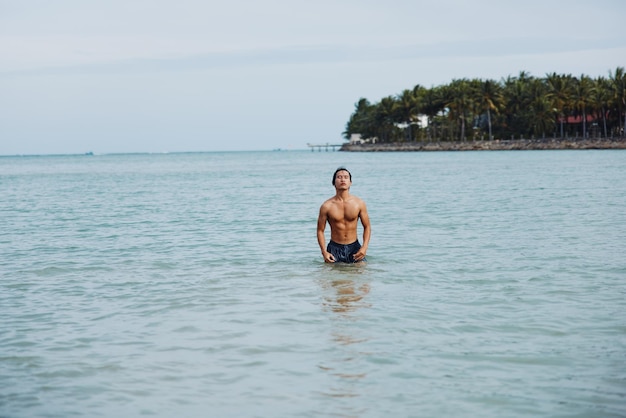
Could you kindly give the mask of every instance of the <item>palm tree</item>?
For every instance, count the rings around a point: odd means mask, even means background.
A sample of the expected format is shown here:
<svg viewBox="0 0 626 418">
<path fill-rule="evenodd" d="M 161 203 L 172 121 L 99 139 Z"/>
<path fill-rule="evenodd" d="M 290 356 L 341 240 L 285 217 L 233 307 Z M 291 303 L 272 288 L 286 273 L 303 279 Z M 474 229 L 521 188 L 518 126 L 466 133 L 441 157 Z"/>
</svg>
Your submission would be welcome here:
<svg viewBox="0 0 626 418">
<path fill-rule="evenodd" d="M 493 80 L 479 80 L 477 93 L 478 93 L 477 101 L 480 111 L 486 111 L 487 117 L 489 140 L 493 140 L 492 129 L 492 125 L 491 112 L 499 113 L 503 102 L 502 90 L 499 84 Z"/>
<path fill-rule="evenodd" d="M 422 103 L 421 110 L 428 118 L 428 139 L 431 140 L 431 134 L 436 137 L 437 137 L 436 127 L 438 126 L 433 122 L 436 116 L 444 111 L 445 107 L 445 102 L 443 98 L 443 89 L 440 85 L 439 87 L 432 87 L 429 89 L 425 89 L 422 96 Z M 431 131 L 431 126 L 432 128 L 432 134 Z"/>
<path fill-rule="evenodd" d="M 423 138 L 423 131 L 421 130 L 422 126 L 421 127 L 419 116 L 423 114 L 424 101 L 424 97 L 426 93 L 426 88 L 425 88 L 419 84 L 417 84 L 413 87 L 412 91 L 415 102 L 415 115 L 418 119 L 415 123 L 420 130 L 420 138 Z"/>
<path fill-rule="evenodd" d="M 450 120 L 458 120 L 460 124 L 460 139 L 462 142 L 465 138 L 465 133 L 467 113 L 471 106 L 470 89 L 470 82 L 466 79 L 455 79 L 448 87 L 448 93 L 446 102 L 446 106 L 449 110 L 449 116 Z"/>
<path fill-rule="evenodd" d="M 526 115 L 525 126 L 528 134 L 535 135 L 540 135 L 544 138 L 547 131 L 554 133 L 555 124 L 554 113 L 554 108 L 548 94 L 548 87 L 544 80 L 536 78 L 529 80 L 525 89 L 525 104 L 524 114 Z"/>
<path fill-rule="evenodd" d="M 554 73 L 546 75 L 546 81 L 548 88 L 548 96 L 552 101 L 554 109 L 559 117 L 561 130 L 560 128 L 561 139 L 564 137 L 564 123 L 566 119 L 566 110 L 570 107 L 571 99 L 571 75 L 561 75 Z"/>
<path fill-rule="evenodd" d="M 529 106 L 533 96 L 531 89 L 534 84 L 536 84 L 538 79 L 531 77 L 526 71 L 521 71 L 518 77 L 508 77 L 502 81 L 502 89 L 504 114 L 509 134 L 522 133 L 526 130 L 532 118 L 529 114 Z"/>
<path fill-rule="evenodd" d="M 394 122 L 393 117 L 395 102 L 396 102 L 395 97 L 389 96 L 384 98 L 376 105 L 374 113 L 374 120 L 380 134 L 379 137 L 384 142 L 388 142 L 392 139 L 394 128 Z"/>
<path fill-rule="evenodd" d="M 535 135 L 545 138 L 547 131 L 553 131 L 554 127 L 554 122 L 552 103 L 544 96 L 538 95 L 533 98 L 530 104 L 529 109 L 533 116 L 530 120 L 530 132 Z"/>
<path fill-rule="evenodd" d="M 355 110 L 351 116 L 346 126 L 346 130 L 344 133 L 344 138 L 349 139 L 352 134 L 361 134 L 363 138 L 371 138 L 376 136 L 376 132 L 373 123 L 373 115 L 374 108 L 367 99 L 361 98 L 355 105 Z"/>
<path fill-rule="evenodd" d="M 583 74 L 579 79 L 573 78 L 573 84 L 572 95 L 574 109 L 582 116 L 583 139 L 587 137 L 587 128 L 586 124 L 587 114 L 587 108 L 590 103 L 592 90 L 594 86 L 591 78 Z"/>
<path fill-rule="evenodd" d="M 590 104 L 591 108 L 596 120 L 601 116 L 603 123 L 603 134 L 606 139 L 608 136 L 606 114 L 611 95 L 609 80 L 601 76 L 593 80 L 594 86 L 591 91 Z"/>
<path fill-rule="evenodd" d="M 623 118 L 623 124 L 621 130 L 621 135 L 625 135 L 626 131 L 626 74 L 623 67 L 617 67 L 614 72 L 610 72 L 610 79 L 611 85 L 613 92 L 613 97 L 619 116 Z"/>
<path fill-rule="evenodd" d="M 407 140 L 411 141 L 414 139 L 412 130 L 413 122 L 416 118 L 417 114 L 417 101 L 412 90 L 405 89 L 397 98 L 394 104 L 393 113 L 395 122 L 406 125 L 405 131 Z"/>
</svg>

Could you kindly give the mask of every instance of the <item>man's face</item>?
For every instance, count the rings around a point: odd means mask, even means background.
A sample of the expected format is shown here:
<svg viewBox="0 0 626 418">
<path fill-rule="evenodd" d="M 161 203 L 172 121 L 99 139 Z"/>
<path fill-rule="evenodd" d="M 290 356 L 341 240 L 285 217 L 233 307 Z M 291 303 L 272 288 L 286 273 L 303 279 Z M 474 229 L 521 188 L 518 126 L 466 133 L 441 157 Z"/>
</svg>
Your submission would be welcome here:
<svg viewBox="0 0 626 418">
<path fill-rule="evenodd" d="M 347 171 L 343 170 L 337 172 L 335 179 L 335 185 L 336 189 L 349 189 L 351 185 L 350 175 Z"/>
</svg>

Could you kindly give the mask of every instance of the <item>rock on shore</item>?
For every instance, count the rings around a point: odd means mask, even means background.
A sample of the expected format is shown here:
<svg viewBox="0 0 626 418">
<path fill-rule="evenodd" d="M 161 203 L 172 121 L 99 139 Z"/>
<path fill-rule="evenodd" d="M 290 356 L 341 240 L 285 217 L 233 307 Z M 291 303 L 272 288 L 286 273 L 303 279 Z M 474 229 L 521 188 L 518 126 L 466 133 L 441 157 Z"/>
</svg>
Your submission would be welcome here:
<svg viewBox="0 0 626 418">
<path fill-rule="evenodd" d="M 450 142 L 446 141 L 436 142 L 409 142 L 351 144 L 347 143 L 341 146 L 340 151 L 357 152 L 381 152 L 414 151 L 475 151 L 484 150 L 488 151 L 507 150 L 550 150 L 573 149 L 626 149 L 626 137 L 606 139 L 579 139 L 573 138 L 551 139 L 533 139 L 469 141 L 461 142 Z"/>
</svg>

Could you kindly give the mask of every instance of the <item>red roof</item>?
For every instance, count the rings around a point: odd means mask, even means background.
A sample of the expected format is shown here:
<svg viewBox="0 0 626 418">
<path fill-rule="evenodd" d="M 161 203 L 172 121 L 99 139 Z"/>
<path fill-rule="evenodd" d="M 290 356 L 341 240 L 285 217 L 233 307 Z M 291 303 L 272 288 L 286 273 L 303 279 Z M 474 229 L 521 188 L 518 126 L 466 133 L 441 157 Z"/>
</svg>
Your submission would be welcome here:
<svg viewBox="0 0 626 418">
<path fill-rule="evenodd" d="M 576 116 L 569 116 L 563 120 L 560 116 L 558 120 L 559 122 L 563 121 L 569 124 L 578 124 L 583 122 L 583 118 L 581 114 Z M 599 118 L 594 115 L 588 114 L 587 113 L 586 118 L 587 123 L 593 122 Z"/>
</svg>

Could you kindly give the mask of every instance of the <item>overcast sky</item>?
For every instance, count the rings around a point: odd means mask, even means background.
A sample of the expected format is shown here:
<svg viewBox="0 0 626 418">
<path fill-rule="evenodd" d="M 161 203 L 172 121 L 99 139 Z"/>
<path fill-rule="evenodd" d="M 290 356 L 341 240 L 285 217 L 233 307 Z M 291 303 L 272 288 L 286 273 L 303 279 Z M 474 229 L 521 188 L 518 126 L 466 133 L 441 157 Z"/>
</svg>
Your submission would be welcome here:
<svg viewBox="0 0 626 418">
<path fill-rule="evenodd" d="M 419 84 L 428 87 L 449 83 L 453 78 L 500 78 L 526 71 L 537 77 L 553 72 L 594 77 L 606 76 L 618 66 L 626 67 L 626 0 L 528 0 L 515 2 L 499 0 L 318 0 L 314 1 L 288 0 L 0 0 L 0 155 L 82 153 L 305 149 L 307 143 L 339 143 L 355 103 L 362 97 L 374 102 Z"/>
</svg>

